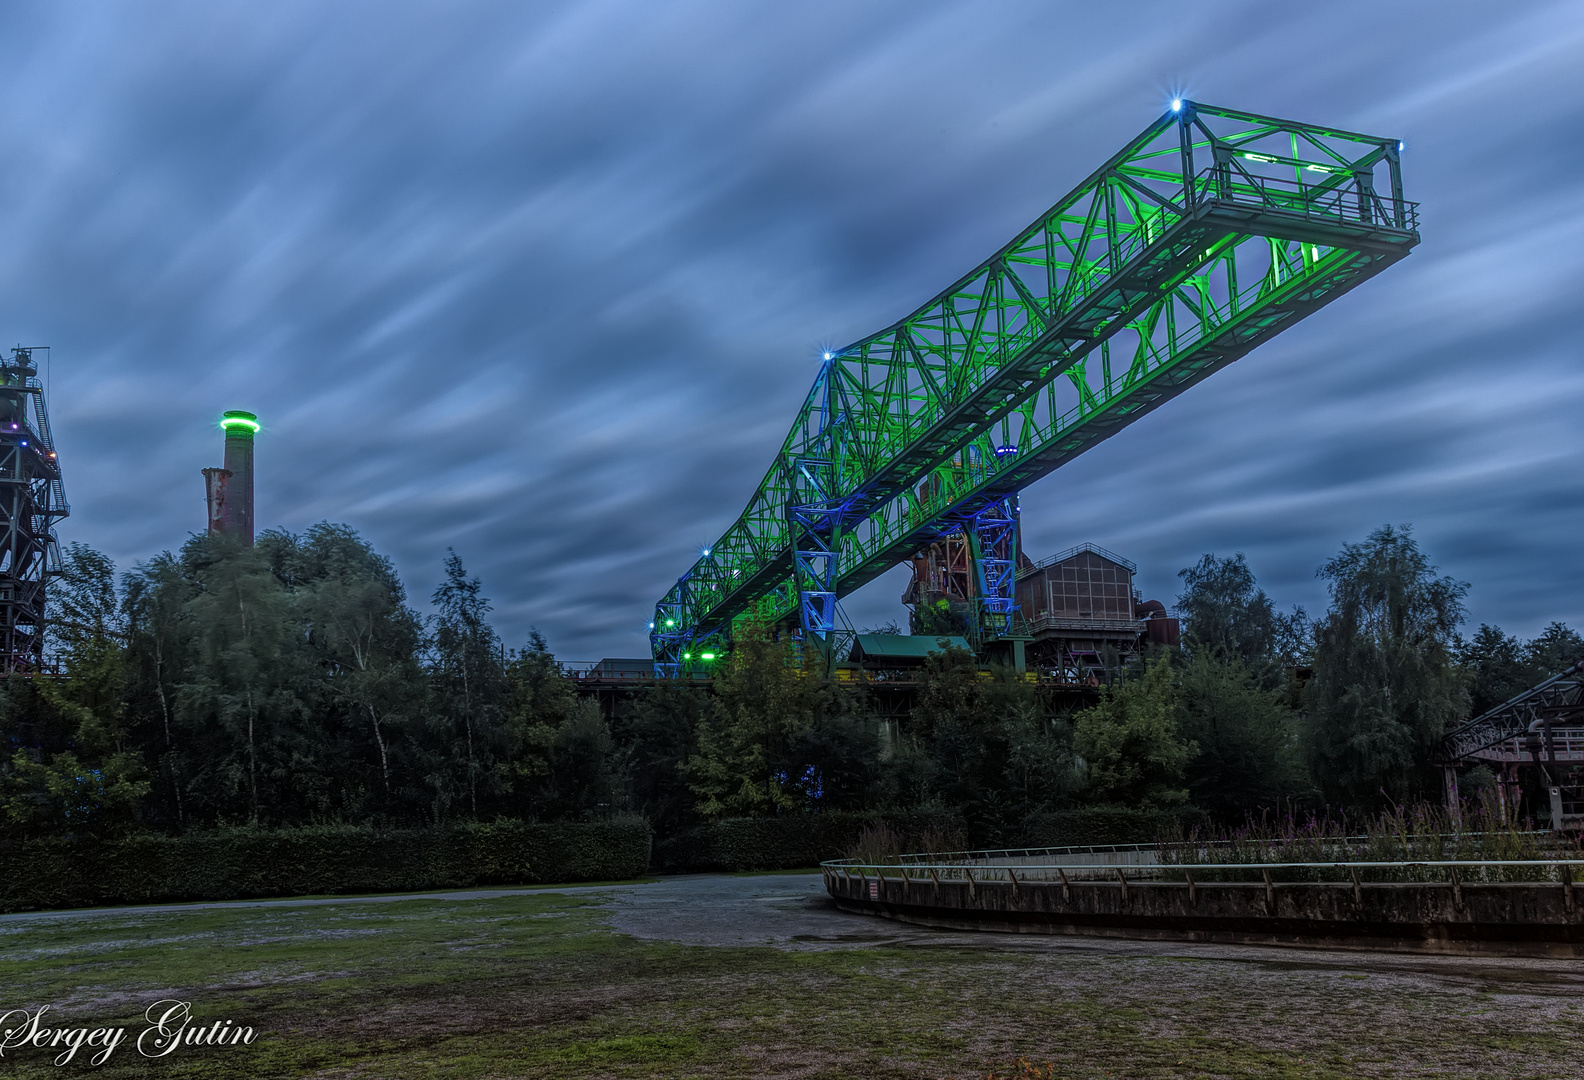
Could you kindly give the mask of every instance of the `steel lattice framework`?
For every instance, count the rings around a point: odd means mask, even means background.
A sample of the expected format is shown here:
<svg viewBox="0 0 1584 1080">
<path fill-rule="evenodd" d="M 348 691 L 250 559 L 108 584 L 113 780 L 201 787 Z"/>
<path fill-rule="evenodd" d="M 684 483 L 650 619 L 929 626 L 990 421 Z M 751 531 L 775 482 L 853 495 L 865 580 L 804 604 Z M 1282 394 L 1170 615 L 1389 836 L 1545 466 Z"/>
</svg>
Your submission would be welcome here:
<svg viewBox="0 0 1584 1080">
<path fill-rule="evenodd" d="M 54 526 L 69 513 L 40 380 L 31 349 L 19 346 L 0 358 L 0 675 L 41 669 L 43 662 L 45 615 L 48 580 L 61 572 L 61 560 Z"/>
<path fill-rule="evenodd" d="M 942 535 L 964 531 L 988 557 L 976 560 L 985 622 L 992 627 L 1011 610 L 1011 574 L 990 557 L 1009 521 L 1015 528 L 1017 492 L 1399 259 L 1418 242 L 1417 205 L 1403 199 L 1398 141 L 1181 101 L 1006 246 L 912 314 L 878 333 L 828 354 L 781 450 L 741 516 L 657 604 L 650 643 L 662 673 L 727 644 L 734 621 L 797 625 L 806 637 L 828 637 L 836 628 L 836 602 Z"/>
<path fill-rule="evenodd" d="M 1533 764 L 1550 796 L 1551 828 L 1584 829 L 1584 788 L 1579 770 L 1584 766 L 1584 661 L 1579 662 L 1444 735 L 1436 756 L 1443 766 L 1449 807 L 1457 808 L 1456 766 L 1483 763 L 1496 770 L 1498 797 L 1505 803 L 1510 789 L 1514 807 L 1518 797 L 1517 767 L 1521 764 Z"/>
<path fill-rule="evenodd" d="M 1479 761 L 1497 764 L 1532 760 L 1539 765 L 1542 753 L 1551 766 L 1584 764 L 1584 662 L 1580 662 L 1506 701 L 1448 733 L 1439 745 L 1437 757 L 1443 764 L 1464 764 Z"/>
</svg>

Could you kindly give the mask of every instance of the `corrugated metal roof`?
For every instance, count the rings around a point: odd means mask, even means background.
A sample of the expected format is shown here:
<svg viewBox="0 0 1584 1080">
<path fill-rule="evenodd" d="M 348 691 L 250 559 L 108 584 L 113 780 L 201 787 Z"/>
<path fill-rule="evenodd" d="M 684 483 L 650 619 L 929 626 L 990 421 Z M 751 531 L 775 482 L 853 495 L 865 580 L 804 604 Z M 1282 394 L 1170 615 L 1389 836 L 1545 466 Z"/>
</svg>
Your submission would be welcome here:
<svg viewBox="0 0 1584 1080">
<path fill-rule="evenodd" d="M 856 638 L 852 654 L 853 660 L 874 659 L 922 659 L 931 653 L 942 651 L 942 641 L 966 651 L 969 647 L 965 638 L 958 636 L 859 634 Z"/>
<path fill-rule="evenodd" d="M 1083 543 L 1033 564 L 1019 567 L 1016 572 L 1016 578 L 1021 579 L 1038 571 L 1075 557 L 1080 554 L 1088 553 L 1096 555 L 1128 570 L 1130 574 L 1137 575 L 1137 567 L 1135 563 L 1101 547 L 1090 543 Z"/>
</svg>

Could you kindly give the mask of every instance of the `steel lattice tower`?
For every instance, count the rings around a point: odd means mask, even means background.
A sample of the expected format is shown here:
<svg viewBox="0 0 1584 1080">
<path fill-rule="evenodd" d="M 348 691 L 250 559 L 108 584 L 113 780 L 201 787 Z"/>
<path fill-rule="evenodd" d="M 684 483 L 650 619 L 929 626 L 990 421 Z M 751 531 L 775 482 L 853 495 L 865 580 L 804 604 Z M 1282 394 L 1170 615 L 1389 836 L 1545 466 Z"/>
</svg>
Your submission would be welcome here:
<svg viewBox="0 0 1584 1080">
<path fill-rule="evenodd" d="M 37 670 L 42 664 L 48 579 L 62 570 L 54 524 L 69 514 L 41 385 L 33 359 L 33 349 L 19 346 L 0 359 L 0 533 L 0 673 Z"/>
</svg>

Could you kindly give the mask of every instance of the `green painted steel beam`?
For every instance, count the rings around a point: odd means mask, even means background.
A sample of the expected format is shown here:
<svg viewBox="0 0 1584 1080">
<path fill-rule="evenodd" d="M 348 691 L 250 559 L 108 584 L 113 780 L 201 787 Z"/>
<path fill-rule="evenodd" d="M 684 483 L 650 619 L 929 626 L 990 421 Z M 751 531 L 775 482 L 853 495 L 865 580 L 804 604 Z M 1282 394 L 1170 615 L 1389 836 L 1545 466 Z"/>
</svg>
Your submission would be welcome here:
<svg viewBox="0 0 1584 1080">
<path fill-rule="evenodd" d="M 1407 254 L 1418 241 L 1416 205 L 1403 199 L 1397 141 L 1185 102 L 1153 124 L 1011 242 L 906 318 L 827 357 L 778 455 L 741 516 L 656 606 L 656 660 L 678 659 L 681 644 L 727 635 L 734 620 L 784 621 L 798 610 L 788 517 L 792 506 L 816 503 L 833 511 L 838 596 L 858 588 L 990 503 L 1016 492 Z"/>
</svg>

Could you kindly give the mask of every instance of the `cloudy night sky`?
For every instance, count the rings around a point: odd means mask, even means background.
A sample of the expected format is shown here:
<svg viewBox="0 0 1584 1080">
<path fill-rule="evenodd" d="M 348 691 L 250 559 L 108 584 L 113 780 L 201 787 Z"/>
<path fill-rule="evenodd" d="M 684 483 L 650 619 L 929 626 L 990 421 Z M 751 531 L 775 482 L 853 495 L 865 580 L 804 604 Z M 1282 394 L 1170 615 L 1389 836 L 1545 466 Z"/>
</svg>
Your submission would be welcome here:
<svg viewBox="0 0 1584 1080">
<path fill-rule="evenodd" d="M 1470 584 L 1470 615 L 1529 637 L 1554 618 L 1584 627 L 1584 368 L 1578 315 L 1584 304 L 1584 11 L 1575 3 L 1096 4 L 752 3 L 8 3 L 0 14 L 10 71 L 0 103 L 0 339 L 52 347 L 47 394 L 74 512 L 59 534 L 103 549 L 124 568 L 179 545 L 204 522 L 202 467 L 221 463 L 220 411 L 259 412 L 259 527 L 347 521 L 394 560 L 422 610 L 450 546 L 483 581 L 508 645 L 537 625 L 563 659 L 645 655 L 651 605 L 744 507 L 814 377 L 821 352 L 890 325 L 996 249 L 1164 111 L 1172 96 L 1404 139 L 1407 196 L 1422 202 L 1422 244 L 1409 258 L 1023 493 L 1024 549 L 1035 558 L 1089 540 L 1137 561 L 1144 595 L 1173 600 L 1179 570 L 1205 552 L 1242 552 L 1277 603 L 1325 607 L 1316 566 L 1381 523 L 1410 523 L 1434 563 Z M 903 616 L 897 569 L 846 602 L 857 625 Z"/>
</svg>

